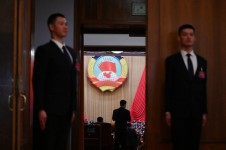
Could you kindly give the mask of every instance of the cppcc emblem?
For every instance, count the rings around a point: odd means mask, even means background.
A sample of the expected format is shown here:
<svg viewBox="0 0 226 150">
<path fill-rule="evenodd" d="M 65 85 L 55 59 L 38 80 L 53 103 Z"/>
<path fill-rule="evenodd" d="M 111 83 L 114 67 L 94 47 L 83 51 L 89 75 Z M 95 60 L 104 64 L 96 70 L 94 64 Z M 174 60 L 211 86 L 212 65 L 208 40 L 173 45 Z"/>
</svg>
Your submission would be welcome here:
<svg viewBox="0 0 226 150">
<path fill-rule="evenodd" d="M 94 86 L 98 88 L 102 91 L 109 91 L 113 92 L 116 88 L 120 87 L 126 79 L 127 77 L 128 71 L 128 67 L 126 62 L 124 58 L 120 56 L 95 56 L 91 58 L 88 64 L 88 78 L 92 83 Z"/>
</svg>

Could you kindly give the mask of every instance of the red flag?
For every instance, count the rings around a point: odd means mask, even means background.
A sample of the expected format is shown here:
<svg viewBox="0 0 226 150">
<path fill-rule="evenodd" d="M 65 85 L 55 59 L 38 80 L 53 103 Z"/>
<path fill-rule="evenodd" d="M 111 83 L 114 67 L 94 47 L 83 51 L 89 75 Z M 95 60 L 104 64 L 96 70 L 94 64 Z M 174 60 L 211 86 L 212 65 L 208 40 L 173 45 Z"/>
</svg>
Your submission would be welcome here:
<svg viewBox="0 0 226 150">
<path fill-rule="evenodd" d="M 145 121 L 145 102 L 146 96 L 145 98 L 146 94 L 146 68 L 145 66 L 141 77 L 140 82 L 137 89 L 132 105 L 130 109 L 130 112 L 132 121 Z"/>
</svg>

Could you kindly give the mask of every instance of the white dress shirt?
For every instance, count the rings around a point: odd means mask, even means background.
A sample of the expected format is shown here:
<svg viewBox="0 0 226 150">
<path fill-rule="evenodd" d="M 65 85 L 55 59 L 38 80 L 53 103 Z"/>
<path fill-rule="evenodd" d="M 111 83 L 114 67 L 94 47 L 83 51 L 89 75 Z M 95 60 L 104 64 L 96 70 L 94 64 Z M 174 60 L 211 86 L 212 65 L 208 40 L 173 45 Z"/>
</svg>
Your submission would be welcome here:
<svg viewBox="0 0 226 150">
<path fill-rule="evenodd" d="M 198 64 L 196 55 L 195 54 L 193 50 L 190 52 L 189 51 L 191 61 L 192 61 L 193 68 L 194 70 L 194 75 L 197 69 Z M 187 58 L 188 60 L 187 56 L 188 58 L 187 54 L 189 53 L 183 50 L 181 50 L 181 54 L 187 69 L 188 69 L 188 68 Z"/>
</svg>

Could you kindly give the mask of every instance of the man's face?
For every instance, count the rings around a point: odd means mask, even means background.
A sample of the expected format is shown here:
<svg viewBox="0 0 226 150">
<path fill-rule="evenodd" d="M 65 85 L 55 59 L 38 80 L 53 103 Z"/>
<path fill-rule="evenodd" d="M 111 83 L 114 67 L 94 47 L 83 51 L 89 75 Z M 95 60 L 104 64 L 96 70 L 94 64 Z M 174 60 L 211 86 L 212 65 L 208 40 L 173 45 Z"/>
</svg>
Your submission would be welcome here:
<svg viewBox="0 0 226 150">
<path fill-rule="evenodd" d="M 195 40 L 195 34 L 193 29 L 186 29 L 182 30 L 182 31 L 178 37 L 178 41 L 179 40 L 182 47 L 185 48 L 193 47 Z"/>
<path fill-rule="evenodd" d="M 50 29 L 52 33 L 53 37 L 59 38 L 63 38 L 66 37 L 68 30 L 68 25 L 66 19 L 67 18 L 61 17 L 57 17 L 55 22 L 54 24 L 50 24 Z"/>
</svg>

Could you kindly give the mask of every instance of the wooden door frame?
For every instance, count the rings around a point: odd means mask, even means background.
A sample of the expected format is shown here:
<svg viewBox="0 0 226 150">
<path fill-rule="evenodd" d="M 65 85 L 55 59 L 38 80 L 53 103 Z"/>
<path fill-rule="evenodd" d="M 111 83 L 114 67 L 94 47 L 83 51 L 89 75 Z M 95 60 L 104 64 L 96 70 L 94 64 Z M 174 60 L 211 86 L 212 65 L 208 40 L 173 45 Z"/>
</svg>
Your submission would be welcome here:
<svg viewBox="0 0 226 150">
<path fill-rule="evenodd" d="M 31 0 L 14 0 L 14 60 L 13 64 L 14 76 L 14 92 L 16 105 L 15 108 L 15 115 L 14 119 L 15 119 L 13 127 L 13 150 L 21 150 L 21 144 L 25 150 L 31 149 L 32 145 L 31 127 L 30 114 L 31 116 L 30 107 L 30 72 L 31 58 L 32 36 L 34 32 L 33 28 L 34 26 L 34 2 Z"/>
<path fill-rule="evenodd" d="M 148 15 L 147 24 L 147 42 L 146 40 L 147 46 L 147 79 L 146 112 L 146 130 L 145 141 L 149 141 L 145 143 L 145 150 L 163 150 L 160 147 L 162 131 L 161 132 L 162 127 L 161 124 L 163 117 L 162 109 L 159 108 L 163 108 L 162 103 L 163 96 L 162 95 L 162 84 L 161 86 L 162 79 L 160 75 L 158 73 L 162 66 L 160 58 L 160 50 L 159 52 L 160 46 L 160 4 L 159 0 L 147 0 L 147 17 Z M 166 145 L 165 149 L 170 146 Z"/>
</svg>

